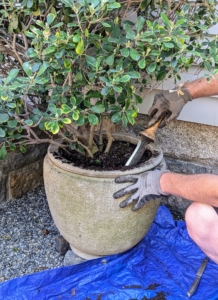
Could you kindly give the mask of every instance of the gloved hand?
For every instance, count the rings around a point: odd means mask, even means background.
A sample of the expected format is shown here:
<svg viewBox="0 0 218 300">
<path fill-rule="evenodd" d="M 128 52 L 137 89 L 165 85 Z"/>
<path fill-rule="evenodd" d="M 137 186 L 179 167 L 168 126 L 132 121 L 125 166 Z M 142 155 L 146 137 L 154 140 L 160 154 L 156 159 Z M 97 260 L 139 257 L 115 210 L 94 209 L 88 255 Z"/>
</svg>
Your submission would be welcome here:
<svg viewBox="0 0 218 300">
<path fill-rule="evenodd" d="M 183 107 L 187 102 L 192 100 L 192 96 L 184 84 L 182 87 L 176 88 L 172 90 L 160 91 L 159 93 L 155 94 L 154 101 L 152 107 L 149 109 L 148 114 L 151 118 L 151 119 L 148 124 L 148 128 L 154 124 L 163 116 L 165 116 L 164 117 L 159 126 L 159 128 L 160 128 L 164 127 L 167 123 L 174 119 L 176 119 L 179 115 Z"/>
<path fill-rule="evenodd" d="M 126 175 L 118 177 L 114 180 L 117 183 L 133 182 L 133 184 L 126 187 L 114 193 L 113 197 L 116 199 L 121 197 L 127 194 L 131 194 L 127 199 L 121 202 L 119 206 L 123 208 L 127 206 L 135 201 L 137 201 L 135 205 L 132 207 L 132 211 L 135 211 L 142 207 L 145 203 L 153 199 L 156 199 L 162 195 L 169 195 L 162 192 L 160 185 L 160 178 L 162 174 L 170 171 L 165 169 L 161 171 L 159 170 L 149 171 L 142 173 L 138 175 Z"/>
</svg>

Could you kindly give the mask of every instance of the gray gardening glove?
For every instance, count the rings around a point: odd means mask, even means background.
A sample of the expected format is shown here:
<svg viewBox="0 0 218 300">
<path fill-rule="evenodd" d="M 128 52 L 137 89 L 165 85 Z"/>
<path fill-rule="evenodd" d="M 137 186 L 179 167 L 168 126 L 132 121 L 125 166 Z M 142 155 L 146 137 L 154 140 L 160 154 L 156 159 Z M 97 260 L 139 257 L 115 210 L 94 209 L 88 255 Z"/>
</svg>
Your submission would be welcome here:
<svg viewBox="0 0 218 300">
<path fill-rule="evenodd" d="M 164 127 L 167 123 L 174 119 L 176 119 L 179 115 L 183 107 L 187 102 L 192 100 L 192 96 L 184 84 L 183 86 L 176 87 L 172 90 L 160 91 L 159 93 L 155 94 L 154 101 L 152 107 L 149 109 L 148 114 L 151 118 L 151 119 L 148 124 L 148 128 L 154 124 L 163 116 L 165 116 L 164 117 L 159 126 L 159 128 L 160 128 Z"/>
<path fill-rule="evenodd" d="M 114 193 L 113 197 L 116 199 L 121 197 L 127 194 L 131 194 L 127 199 L 121 202 L 119 206 L 123 208 L 136 201 L 136 204 L 132 207 L 132 211 L 135 211 L 142 207 L 145 203 L 153 199 L 157 199 L 162 195 L 167 195 L 161 190 L 160 183 L 160 178 L 162 174 L 171 171 L 165 170 L 156 170 L 152 171 L 148 171 L 137 175 L 126 175 L 118 177 L 114 181 L 117 183 L 133 182 L 133 184 L 126 187 Z"/>
</svg>

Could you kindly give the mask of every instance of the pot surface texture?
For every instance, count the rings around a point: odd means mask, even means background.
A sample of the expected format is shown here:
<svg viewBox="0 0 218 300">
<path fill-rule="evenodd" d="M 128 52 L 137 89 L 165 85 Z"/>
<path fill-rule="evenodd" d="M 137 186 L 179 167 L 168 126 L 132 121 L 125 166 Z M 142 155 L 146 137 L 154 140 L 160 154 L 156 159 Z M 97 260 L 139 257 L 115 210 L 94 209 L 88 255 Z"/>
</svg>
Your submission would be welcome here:
<svg viewBox="0 0 218 300">
<path fill-rule="evenodd" d="M 55 223 L 60 233 L 70 244 L 71 248 L 76 254 L 85 259 L 89 259 L 123 252 L 135 246 L 145 235 L 153 222 L 160 201 L 157 199 L 149 202 L 136 212 L 131 212 L 131 205 L 125 208 L 120 208 L 118 204 L 128 196 L 115 200 L 112 195 L 118 190 L 128 185 L 128 183 L 118 184 L 115 183 L 115 177 L 127 174 L 137 174 L 151 169 L 159 165 L 163 160 L 163 155 L 161 151 L 156 151 L 151 159 L 135 168 L 127 171 L 97 171 L 81 169 L 64 160 L 56 159 L 53 153 L 59 150 L 53 146 L 50 146 L 44 161 L 44 181 L 47 198 L 50 210 Z M 137 139 L 133 138 L 132 142 L 136 145 Z"/>
</svg>

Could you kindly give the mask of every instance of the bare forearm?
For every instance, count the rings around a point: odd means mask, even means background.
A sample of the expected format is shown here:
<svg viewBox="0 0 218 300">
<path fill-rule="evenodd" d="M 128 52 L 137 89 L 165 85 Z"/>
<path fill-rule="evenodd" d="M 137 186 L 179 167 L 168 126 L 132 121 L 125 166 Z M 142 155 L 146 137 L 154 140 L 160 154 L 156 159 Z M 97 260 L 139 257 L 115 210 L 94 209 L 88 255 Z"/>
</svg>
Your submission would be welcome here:
<svg viewBox="0 0 218 300">
<path fill-rule="evenodd" d="M 218 176 L 209 174 L 190 175 L 186 175 L 175 173 L 164 173 L 161 177 L 160 181 L 160 185 L 163 192 L 184 198 L 190 200 L 203 203 L 212 205 L 218 207 Z"/>
<path fill-rule="evenodd" d="M 208 82 L 206 78 L 204 77 L 201 78 L 185 84 L 193 99 L 210 96 L 217 95 L 218 95 L 218 75 L 215 76 L 215 77 Z"/>
</svg>

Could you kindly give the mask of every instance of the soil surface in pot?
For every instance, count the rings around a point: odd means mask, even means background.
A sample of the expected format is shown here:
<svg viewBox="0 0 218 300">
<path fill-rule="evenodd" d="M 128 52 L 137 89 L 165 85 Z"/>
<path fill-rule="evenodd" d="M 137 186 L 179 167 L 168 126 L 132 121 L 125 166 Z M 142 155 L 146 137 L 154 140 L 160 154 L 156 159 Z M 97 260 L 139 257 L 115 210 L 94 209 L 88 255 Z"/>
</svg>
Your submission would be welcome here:
<svg viewBox="0 0 218 300">
<path fill-rule="evenodd" d="M 129 158 L 132 154 L 135 149 L 136 145 L 134 145 L 128 142 L 120 141 L 114 141 L 112 145 L 109 153 L 104 153 L 104 148 L 102 152 L 99 151 L 95 153 L 93 158 L 87 157 L 81 154 L 74 150 L 68 150 L 68 154 L 64 149 L 59 149 L 59 153 L 54 153 L 55 158 L 62 159 L 67 159 L 71 164 L 71 162 L 76 166 L 85 169 L 100 171 L 104 170 L 106 171 L 121 170 L 125 170 L 130 169 L 136 167 L 134 166 L 130 167 L 126 167 L 125 165 Z M 146 149 L 140 161 L 137 165 L 143 163 L 151 158 L 152 154 L 150 150 Z"/>
</svg>

